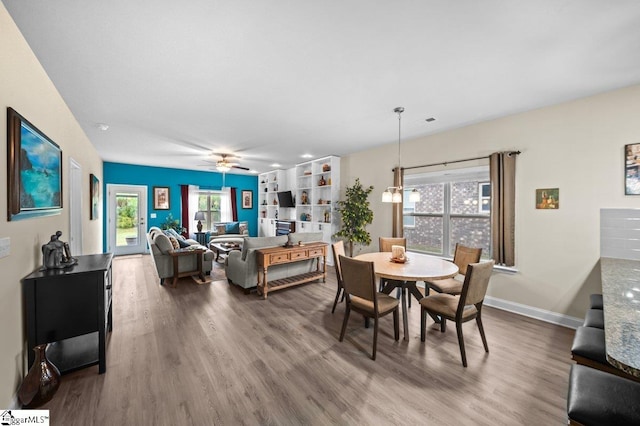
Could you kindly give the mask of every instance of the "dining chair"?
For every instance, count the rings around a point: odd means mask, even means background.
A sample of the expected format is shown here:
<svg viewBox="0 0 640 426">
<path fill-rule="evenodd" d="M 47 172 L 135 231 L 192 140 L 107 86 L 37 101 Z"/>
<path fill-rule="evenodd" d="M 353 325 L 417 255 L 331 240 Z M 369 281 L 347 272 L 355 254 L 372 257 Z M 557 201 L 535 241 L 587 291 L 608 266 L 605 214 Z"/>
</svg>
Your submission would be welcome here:
<svg viewBox="0 0 640 426">
<path fill-rule="evenodd" d="M 344 291 L 342 274 L 339 256 L 345 256 L 344 242 L 341 240 L 336 243 L 332 244 L 332 250 L 334 263 L 336 272 L 337 290 L 331 313 L 333 314 L 341 294 L 342 292 L 342 301 L 345 298 Z"/>
<path fill-rule="evenodd" d="M 386 237 L 379 237 L 379 252 L 392 252 L 392 245 L 398 245 L 403 246 L 406 250 L 406 238 Z M 389 280 L 384 278 L 380 278 L 379 292 L 381 291 Z"/>
<path fill-rule="evenodd" d="M 344 291 L 346 295 L 346 308 L 339 341 L 343 342 L 351 310 L 361 314 L 366 318 L 374 318 L 373 350 L 371 358 L 376 359 L 378 327 L 379 318 L 393 312 L 394 330 L 394 340 L 399 341 L 399 300 L 377 291 L 375 275 L 373 262 L 361 261 L 340 255 L 339 260 L 342 272 Z"/>
<path fill-rule="evenodd" d="M 457 243 L 455 249 L 453 263 L 457 265 L 459 269 L 459 274 L 465 276 L 467 272 L 467 266 L 472 263 L 478 263 L 480 260 L 482 252 L 482 248 L 474 248 L 465 246 L 461 244 Z M 425 296 L 429 295 L 431 289 L 432 289 L 439 293 L 445 293 L 455 295 L 461 294 L 463 282 L 454 278 L 446 278 L 448 279 L 434 280 L 425 282 Z"/>
<path fill-rule="evenodd" d="M 468 264 L 465 277 L 460 296 L 443 293 L 434 294 L 421 299 L 421 342 L 425 341 L 426 322 L 427 314 L 435 315 L 440 318 L 440 332 L 446 331 L 446 320 L 455 321 L 463 366 L 467 367 L 466 355 L 462 330 L 462 324 L 475 318 L 485 350 L 488 354 L 489 351 L 481 319 L 481 313 L 484 299 L 495 262 L 491 260 L 486 262 Z"/>
</svg>

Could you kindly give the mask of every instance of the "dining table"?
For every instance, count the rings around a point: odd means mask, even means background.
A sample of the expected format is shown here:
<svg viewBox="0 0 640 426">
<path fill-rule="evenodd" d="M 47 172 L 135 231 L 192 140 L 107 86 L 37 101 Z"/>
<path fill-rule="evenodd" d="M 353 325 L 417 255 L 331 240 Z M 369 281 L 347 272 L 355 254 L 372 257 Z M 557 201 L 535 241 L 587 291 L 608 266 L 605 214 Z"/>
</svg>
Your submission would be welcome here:
<svg viewBox="0 0 640 426">
<path fill-rule="evenodd" d="M 425 296 L 417 289 L 417 282 L 450 278 L 456 276 L 459 271 L 458 266 L 452 262 L 436 257 L 413 252 L 407 252 L 404 263 L 392 260 L 391 252 L 375 252 L 358 255 L 354 259 L 374 262 L 374 272 L 378 278 L 384 278 L 388 280 L 382 292 L 389 295 L 395 288 L 401 288 L 401 304 L 403 316 L 403 322 L 404 340 L 408 340 L 408 326 L 407 291 L 418 300 Z"/>
</svg>

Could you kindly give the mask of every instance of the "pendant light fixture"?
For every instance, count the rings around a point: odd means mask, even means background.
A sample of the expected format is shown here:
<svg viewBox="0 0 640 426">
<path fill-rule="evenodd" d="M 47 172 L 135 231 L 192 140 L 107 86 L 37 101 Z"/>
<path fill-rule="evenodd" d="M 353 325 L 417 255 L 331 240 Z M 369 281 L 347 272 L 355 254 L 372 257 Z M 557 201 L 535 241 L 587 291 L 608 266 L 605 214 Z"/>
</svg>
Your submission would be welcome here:
<svg viewBox="0 0 640 426">
<path fill-rule="evenodd" d="M 391 186 L 384 191 L 382 195 L 382 202 L 387 203 L 402 203 L 403 190 L 403 186 Z M 393 110 L 398 116 L 398 164 L 397 168 L 401 169 L 401 153 L 400 149 L 401 141 L 401 115 L 404 111 L 404 107 L 397 107 Z M 420 195 L 418 191 L 414 188 L 411 192 L 409 197 L 409 201 L 416 202 L 420 200 Z"/>
</svg>

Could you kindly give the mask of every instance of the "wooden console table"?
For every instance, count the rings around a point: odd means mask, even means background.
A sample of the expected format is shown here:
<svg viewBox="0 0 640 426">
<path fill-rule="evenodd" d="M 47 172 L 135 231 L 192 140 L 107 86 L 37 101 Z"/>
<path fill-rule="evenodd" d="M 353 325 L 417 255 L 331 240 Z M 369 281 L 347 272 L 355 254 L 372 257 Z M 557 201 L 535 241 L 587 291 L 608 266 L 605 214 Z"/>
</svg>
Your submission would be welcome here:
<svg viewBox="0 0 640 426">
<path fill-rule="evenodd" d="M 323 242 L 312 242 L 302 245 L 298 245 L 290 247 L 277 247 L 257 249 L 256 252 L 258 267 L 258 277 L 257 290 L 266 299 L 269 292 L 313 281 L 322 278 L 326 283 L 326 270 L 327 250 L 328 244 Z M 268 268 L 273 265 L 290 263 L 312 259 L 316 258 L 316 270 L 310 272 L 268 282 Z M 324 259 L 320 268 L 320 258 Z"/>
</svg>

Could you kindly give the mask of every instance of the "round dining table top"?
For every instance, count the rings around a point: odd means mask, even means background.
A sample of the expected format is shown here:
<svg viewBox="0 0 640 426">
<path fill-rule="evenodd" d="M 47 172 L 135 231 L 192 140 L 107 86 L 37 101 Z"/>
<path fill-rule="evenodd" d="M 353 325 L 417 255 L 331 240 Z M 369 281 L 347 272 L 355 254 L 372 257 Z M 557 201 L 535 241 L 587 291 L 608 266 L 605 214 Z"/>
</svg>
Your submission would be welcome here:
<svg viewBox="0 0 640 426">
<path fill-rule="evenodd" d="M 391 260 L 391 252 L 375 252 L 357 255 L 354 259 L 374 262 L 374 266 L 375 274 L 380 277 L 394 280 L 409 281 L 419 281 L 444 279 L 456 276 L 459 270 L 457 265 L 449 261 L 431 256 L 415 253 L 407 253 L 407 261 L 404 263 L 396 263 Z"/>
</svg>

